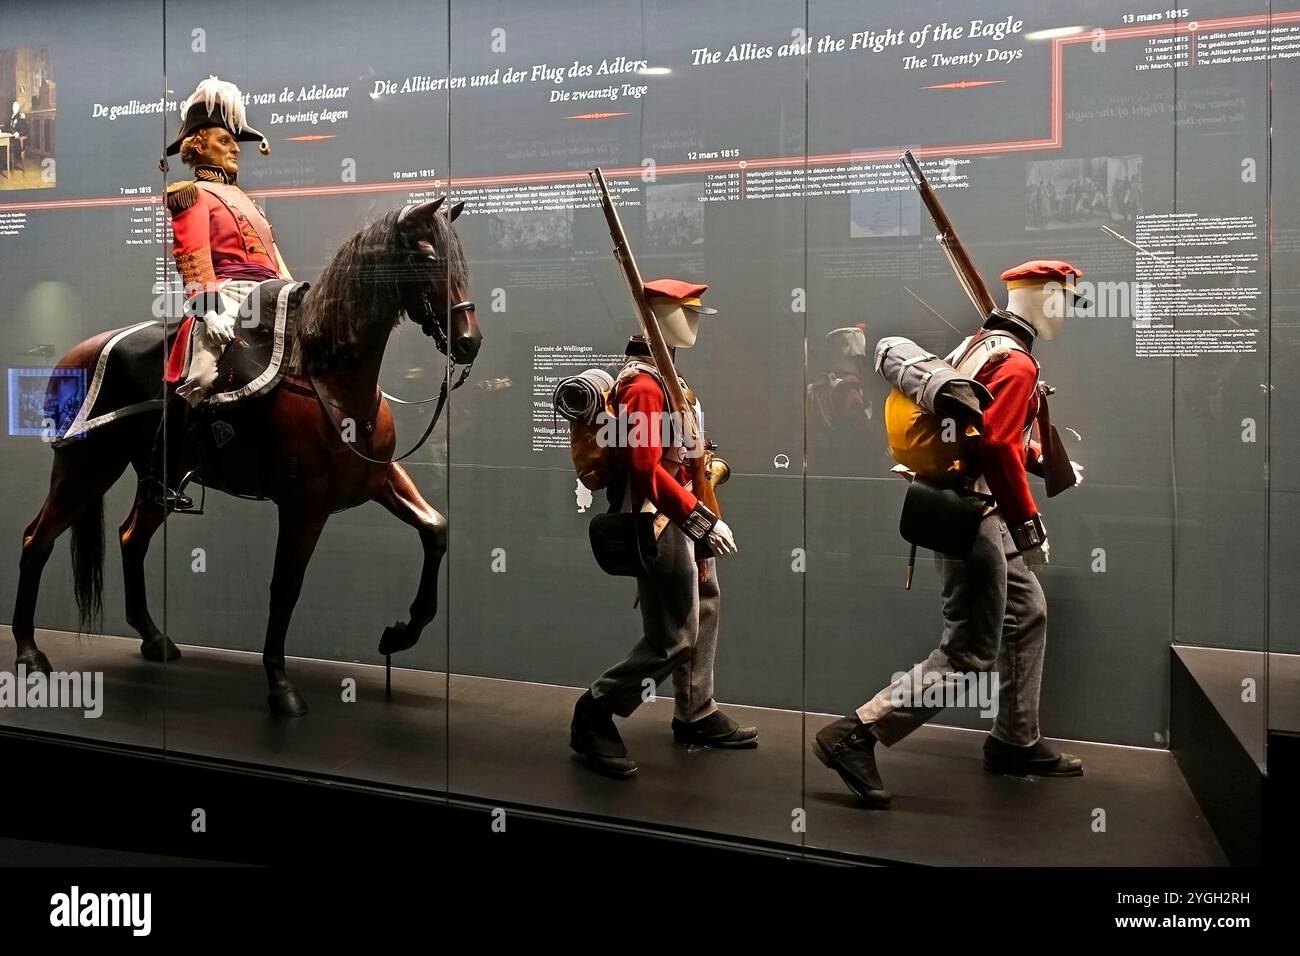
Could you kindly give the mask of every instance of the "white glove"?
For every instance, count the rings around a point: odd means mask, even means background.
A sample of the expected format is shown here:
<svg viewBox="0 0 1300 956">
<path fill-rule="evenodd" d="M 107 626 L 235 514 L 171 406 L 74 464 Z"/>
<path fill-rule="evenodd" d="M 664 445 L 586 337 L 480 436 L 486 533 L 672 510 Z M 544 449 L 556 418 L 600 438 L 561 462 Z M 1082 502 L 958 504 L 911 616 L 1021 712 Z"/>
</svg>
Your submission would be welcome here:
<svg viewBox="0 0 1300 956">
<path fill-rule="evenodd" d="M 1022 552 L 1022 556 L 1029 568 L 1034 569 L 1047 565 L 1050 561 L 1050 541 L 1044 540 L 1041 546 Z"/>
<path fill-rule="evenodd" d="M 234 316 L 213 310 L 206 313 L 203 319 L 210 340 L 224 345 L 232 341 L 234 337 L 234 327 L 235 323 Z"/>
<path fill-rule="evenodd" d="M 1083 484 L 1085 477 L 1085 470 L 1083 466 L 1071 459 L 1070 464 L 1073 470 L 1075 477 L 1075 485 L 1076 487 Z"/>
<path fill-rule="evenodd" d="M 710 550 L 717 557 L 727 556 L 736 553 L 738 549 L 736 545 L 730 528 L 723 520 L 718 519 L 708 534 L 707 540 Z"/>
</svg>

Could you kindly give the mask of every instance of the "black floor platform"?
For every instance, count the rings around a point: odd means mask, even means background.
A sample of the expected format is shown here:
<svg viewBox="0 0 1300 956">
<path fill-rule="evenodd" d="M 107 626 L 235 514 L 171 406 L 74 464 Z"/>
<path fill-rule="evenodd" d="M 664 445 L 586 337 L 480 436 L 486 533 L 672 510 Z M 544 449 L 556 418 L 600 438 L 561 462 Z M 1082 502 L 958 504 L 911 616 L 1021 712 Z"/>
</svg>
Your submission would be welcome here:
<svg viewBox="0 0 1300 956">
<path fill-rule="evenodd" d="M 83 846 L 71 846 L 61 844 L 0 837 L 0 867 L 130 867 L 223 866 L 224 862 Z"/>
<path fill-rule="evenodd" d="M 1271 732 L 1300 735 L 1300 654 L 1287 654 L 1270 652 L 1268 656 L 1268 727 Z"/>
<path fill-rule="evenodd" d="M 1294 765 L 1300 731 L 1300 655 L 1196 646 L 1176 645 L 1171 648 L 1171 748 L 1184 775 L 1232 863 L 1254 865 L 1295 842 L 1293 781 L 1298 775 Z"/>
<path fill-rule="evenodd" d="M 729 705 L 728 712 L 761 728 L 761 747 L 751 752 L 688 751 L 671 743 L 669 699 L 651 702 L 621 726 L 642 771 L 631 782 L 598 778 L 572 758 L 566 740 L 575 688 L 396 669 L 393 699 L 384 699 L 384 670 L 370 665 L 294 660 L 291 670 L 312 711 L 302 720 L 276 720 L 268 714 L 259 655 L 185 646 L 183 660 L 165 666 L 141 660 L 134 640 L 43 632 L 40 643 L 61 671 L 103 671 L 106 711 L 94 721 L 74 711 L 0 709 L 0 727 L 280 770 L 291 774 L 359 781 L 404 791 L 564 813 L 868 861 L 945 865 L 1206 866 L 1227 861 L 1169 751 L 1073 742 L 1062 745 L 1085 759 L 1085 777 L 1065 780 L 1010 779 L 981 771 L 981 733 L 942 727 L 925 727 L 897 748 L 882 751 L 881 768 L 896 800 L 890 812 L 864 811 L 836 778 L 810 756 L 806 742 L 828 717 Z M 356 680 L 356 703 L 343 702 L 343 681 Z"/>
</svg>

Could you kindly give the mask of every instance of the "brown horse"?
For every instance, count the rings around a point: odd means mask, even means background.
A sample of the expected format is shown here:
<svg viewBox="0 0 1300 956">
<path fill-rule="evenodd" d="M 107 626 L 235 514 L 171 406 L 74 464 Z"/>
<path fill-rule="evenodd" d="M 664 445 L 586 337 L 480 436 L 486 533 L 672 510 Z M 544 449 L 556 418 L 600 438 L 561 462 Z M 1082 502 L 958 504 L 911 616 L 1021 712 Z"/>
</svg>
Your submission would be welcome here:
<svg viewBox="0 0 1300 956">
<path fill-rule="evenodd" d="M 452 223 L 463 203 L 439 213 L 441 198 L 393 212 L 353 235 L 301 300 L 296 329 L 300 372 L 288 374 L 267 396 L 250 399 L 232 409 L 234 430 L 257 454 L 216 466 L 198 450 L 186 451 L 199 483 L 238 495 L 272 499 L 278 507 L 279 526 L 263 660 L 270 686 L 269 705 L 276 715 L 301 716 L 308 708 L 285 672 L 285 638 L 307 566 L 329 514 L 375 500 L 418 532 L 424 550 L 422 574 L 407 622 L 387 627 L 380 641 L 381 655 L 411 648 L 436 614 L 438 572 L 447 544 L 447 520 L 427 503 L 404 467 L 392 460 L 396 436 L 388 403 L 377 385 L 387 340 L 404 314 L 421 325 L 450 359 L 438 410 L 446 399 L 454 365 L 472 363 L 482 343 L 471 302 L 467 301 L 468 267 Z M 161 411 L 150 411 L 112 421 L 76 440 L 56 444 L 49 493 L 23 537 L 13 628 L 19 666 L 50 673 L 51 664 L 34 640 L 34 616 L 42 572 L 58 536 L 70 527 L 75 591 L 83 632 L 102 612 L 103 497 L 130 465 L 138 475 L 134 506 L 118 530 L 124 570 L 126 622 L 142 636 L 142 655 L 152 661 L 176 659 L 180 650 L 156 625 L 147 607 L 144 562 L 150 539 L 166 515 L 142 488 Z M 78 344 L 60 361 L 59 367 L 85 369 L 88 382 L 111 331 Z M 140 360 L 161 370 L 161 336 L 156 350 Z M 133 399 L 160 405 L 157 385 Z"/>
</svg>

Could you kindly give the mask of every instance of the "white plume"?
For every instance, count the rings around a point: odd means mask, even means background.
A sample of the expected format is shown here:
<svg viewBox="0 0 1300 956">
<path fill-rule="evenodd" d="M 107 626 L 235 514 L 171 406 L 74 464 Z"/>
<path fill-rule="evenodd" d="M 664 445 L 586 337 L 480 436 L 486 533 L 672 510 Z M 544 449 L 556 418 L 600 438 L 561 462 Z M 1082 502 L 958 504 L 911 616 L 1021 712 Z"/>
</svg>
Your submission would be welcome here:
<svg viewBox="0 0 1300 956">
<path fill-rule="evenodd" d="M 195 91 L 182 105 L 182 117 L 188 112 L 190 106 L 202 100 L 210 115 L 215 107 L 219 107 L 221 116 L 226 125 L 236 133 L 241 132 L 246 123 L 243 97 L 237 86 L 229 81 L 223 81 L 213 74 L 206 79 L 200 82 Z"/>
</svg>

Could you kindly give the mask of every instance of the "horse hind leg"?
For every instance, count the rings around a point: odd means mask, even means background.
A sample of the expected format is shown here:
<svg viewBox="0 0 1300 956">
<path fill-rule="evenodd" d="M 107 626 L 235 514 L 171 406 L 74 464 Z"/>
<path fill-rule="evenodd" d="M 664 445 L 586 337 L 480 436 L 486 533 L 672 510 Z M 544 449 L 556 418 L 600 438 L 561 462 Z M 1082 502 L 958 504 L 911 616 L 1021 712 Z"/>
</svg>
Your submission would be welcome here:
<svg viewBox="0 0 1300 956">
<path fill-rule="evenodd" d="M 126 621 L 142 638 L 141 653 L 147 660 L 158 662 L 175 660 L 181 658 L 181 652 L 168 636 L 159 629 L 152 617 L 148 607 L 145 570 L 145 560 L 152 537 L 163 522 L 166 512 L 144 493 L 141 485 L 137 485 L 136 497 L 130 512 L 119 528 L 119 540 L 124 574 L 125 608 Z"/>
<path fill-rule="evenodd" d="M 385 629 L 378 647 L 380 655 L 387 655 L 408 649 L 417 643 L 423 630 L 436 616 L 439 567 L 447 549 L 447 521 L 423 497 L 411 477 L 401 465 L 392 463 L 382 491 L 374 499 L 398 518 L 418 531 L 424 552 L 424 558 L 418 591 L 410 607 L 410 619 L 407 623 L 399 622 Z"/>
<path fill-rule="evenodd" d="M 11 626 L 16 645 L 16 667 L 25 666 L 29 672 L 40 671 L 48 675 L 52 672 L 49 658 L 37 647 L 35 637 L 35 614 L 43 572 L 59 536 L 70 527 L 85 510 L 98 502 L 90 500 L 84 493 L 86 489 L 74 488 L 56 460 L 50 491 L 38 514 L 24 531 L 19 562 L 19 580 Z"/>
<path fill-rule="evenodd" d="M 37 516 L 24 530 L 19 565 L 19 580 L 11 627 L 16 646 L 16 668 L 25 667 L 28 672 L 40 671 L 49 676 L 52 669 L 49 659 L 37 646 L 35 639 L 34 617 L 42 574 L 57 538 L 74 520 L 68 509 L 57 507 L 52 496 L 43 505 Z"/>
</svg>

